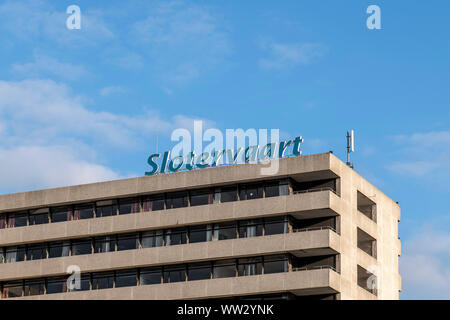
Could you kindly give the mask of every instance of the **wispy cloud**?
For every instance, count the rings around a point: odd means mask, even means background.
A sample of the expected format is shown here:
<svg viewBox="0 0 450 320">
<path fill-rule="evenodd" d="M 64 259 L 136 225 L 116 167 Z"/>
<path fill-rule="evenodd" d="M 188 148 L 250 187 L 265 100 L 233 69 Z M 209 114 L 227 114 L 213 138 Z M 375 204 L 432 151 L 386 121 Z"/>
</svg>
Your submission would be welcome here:
<svg viewBox="0 0 450 320">
<path fill-rule="evenodd" d="M 164 120 L 157 112 L 149 110 L 141 114 L 133 115 L 118 114 L 105 111 L 92 111 L 86 107 L 86 99 L 80 96 L 74 95 L 68 86 L 49 80 L 28 80 L 18 82 L 0 81 L 0 169 L 1 182 L 0 189 L 10 191 L 83 183 L 120 177 L 122 175 L 104 165 L 106 159 L 99 159 L 98 155 L 112 150 L 116 153 L 123 152 L 130 154 L 137 149 L 147 145 L 149 138 L 157 133 L 169 137 L 171 131 L 176 128 L 191 128 L 194 119 L 180 114 Z"/>
<path fill-rule="evenodd" d="M 399 148 L 399 155 L 404 159 L 391 162 L 387 167 L 390 171 L 400 174 L 404 174 L 421 177 L 440 171 L 442 173 L 447 172 L 450 167 L 450 131 L 438 131 L 440 132 L 417 133 L 409 135 L 399 135 L 391 137 L 394 142 Z"/>
<path fill-rule="evenodd" d="M 231 44 L 225 24 L 209 7 L 193 4 L 189 4 L 178 1 L 161 3 L 150 10 L 148 16 L 144 19 L 136 22 L 131 30 L 137 46 L 146 46 L 149 56 L 159 71 L 159 80 L 166 86 L 180 86 L 192 81 L 225 63 L 227 57 L 231 52 Z"/>
<path fill-rule="evenodd" d="M 12 35 L 18 40 L 34 42 L 37 38 L 44 40 L 50 40 L 55 43 L 66 46 L 97 45 L 101 42 L 109 41 L 115 37 L 115 33 L 105 21 L 102 11 L 96 10 L 82 10 L 82 25 L 81 29 L 74 32 L 66 28 L 66 20 L 68 16 L 65 11 L 65 7 L 54 7 L 49 1 L 35 0 L 27 0 L 25 1 L 6 1 L 0 4 L 0 30 L 3 35 Z"/>
<path fill-rule="evenodd" d="M 89 75 L 88 71 L 81 65 L 76 65 L 69 63 L 63 63 L 53 58 L 44 55 L 38 54 L 34 54 L 34 60 L 35 61 L 21 64 L 17 63 L 12 65 L 12 70 L 14 74 L 24 77 L 28 78 L 44 78 L 50 76 L 55 76 L 61 79 L 68 80 L 77 80 L 81 78 L 85 77 Z"/>
<path fill-rule="evenodd" d="M 412 238 L 403 243 L 404 253 L 400 260 L 400 270 L 402 277 L 403 288 L 402 295 L 410 299 L 450 299 L 450 233 L 438 231 L 432 228 L 424 228 Z"/>
<path fill-rule="evenodd" d="M 123 87 L 119 86 L 109 86 L 101 89 L 100 90 L 100 95 L 105 97 L 108 96 L 118 94 L 122 94 L 127 92 L 127 89 Z"/>
<path fill-rule="evenodd" d="M 326 48 L 323 44 L 317 43 L 287 43 L 267 42 L 263 41 L 261 46 L 264 51 L 268 52 L 268 56 L 259 60 L 260 67 L 271 70 L 273 69 L 278 70 L 297 66 L 310 64 L 314 62 L 325 54 Z"/>
</svg>

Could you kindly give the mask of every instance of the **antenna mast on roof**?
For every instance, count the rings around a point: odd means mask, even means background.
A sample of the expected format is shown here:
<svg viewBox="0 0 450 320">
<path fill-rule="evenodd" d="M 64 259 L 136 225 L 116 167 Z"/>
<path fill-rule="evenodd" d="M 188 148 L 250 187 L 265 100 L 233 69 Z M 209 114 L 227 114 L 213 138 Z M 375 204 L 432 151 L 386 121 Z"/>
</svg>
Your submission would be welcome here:
<svg viewBox="0 0 450 320">
<path fill-rule="evenodd" d="M 351 168 L 353 169 L 354 168 L 353 163 L 350 162 L 350 153 L 354 152 L 354 130 L 349 131 L 351 132 L 347 131 L 347 165 Z"/>
</svg>

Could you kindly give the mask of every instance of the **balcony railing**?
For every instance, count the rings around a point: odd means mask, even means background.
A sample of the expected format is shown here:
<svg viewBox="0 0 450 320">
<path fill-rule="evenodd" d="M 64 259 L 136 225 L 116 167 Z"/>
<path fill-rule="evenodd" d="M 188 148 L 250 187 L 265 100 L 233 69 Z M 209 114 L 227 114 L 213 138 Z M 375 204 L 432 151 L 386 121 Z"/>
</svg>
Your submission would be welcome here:
<svg viewBox="0 0 450 320">
<path fill-rule="evenodd" d="M 297 194 L 308 193 L 324 191 L 331 191 L 335 194 L 337 195 L 336 191 L 333 188 L 329 187 L 324 187 L 322 188 L 314 188 L 305 190 L 301 190 L 293 191 L 293 194 Z"/>
<path fill-rule="evenodd" d="M 317 270 L 330 269 L 338 273 L 338 272 L 335 267 L 327 265 L 323 266 L 319 266 L 303 267 L 294 267 L 293 266 L 292 271 L 300 271 Z"/>
</svg>

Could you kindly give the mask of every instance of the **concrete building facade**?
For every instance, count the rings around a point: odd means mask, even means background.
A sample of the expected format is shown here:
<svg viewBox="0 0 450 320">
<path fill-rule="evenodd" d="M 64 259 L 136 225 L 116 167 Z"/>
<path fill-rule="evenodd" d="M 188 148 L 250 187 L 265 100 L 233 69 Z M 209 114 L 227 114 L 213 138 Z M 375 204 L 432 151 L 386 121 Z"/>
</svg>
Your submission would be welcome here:
<svg viewBox="0 0 450 320">
<path fill-rule="evenodd" d="M 280 159 L 278 173 L 269 176 L 261 174 L 264 164 L 242 164 L 36 191 L 0 196 L 0 287 L 2 299 L 321 299 L 398 299 L 401 286 L 398 264 L 401 246 L 398 236 L 399 206 L 331 153 Z"/>
</svg>

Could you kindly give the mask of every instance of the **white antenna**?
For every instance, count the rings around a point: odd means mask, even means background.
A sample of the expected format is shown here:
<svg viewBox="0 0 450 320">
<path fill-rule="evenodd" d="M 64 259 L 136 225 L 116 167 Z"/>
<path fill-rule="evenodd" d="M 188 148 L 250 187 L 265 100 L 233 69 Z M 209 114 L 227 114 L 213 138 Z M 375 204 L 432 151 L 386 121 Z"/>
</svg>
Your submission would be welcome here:
<svg viewBox="0 0 450 320">
<path fill-rule="evenodd" d="M 352 165 L 354 164 L 350 162 L 350 153 L 354 152 L 354 130 L 349 131 L 351 132 L 347 131 L 347 165 L 352 168 L 355 167 Z"/>
</svg>

